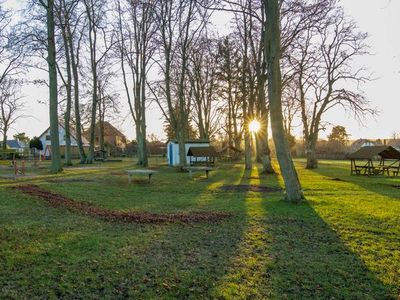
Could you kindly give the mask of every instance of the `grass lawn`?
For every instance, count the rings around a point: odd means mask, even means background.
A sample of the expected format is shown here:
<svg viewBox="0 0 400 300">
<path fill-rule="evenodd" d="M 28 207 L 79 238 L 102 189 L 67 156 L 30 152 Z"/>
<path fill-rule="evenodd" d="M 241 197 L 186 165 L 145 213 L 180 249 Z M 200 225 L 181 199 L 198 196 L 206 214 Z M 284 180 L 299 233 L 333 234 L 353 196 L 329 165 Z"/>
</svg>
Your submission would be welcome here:
<svg viewBox="0 0 400 300">
<path fill-rule="evenodd" d="M 400 190 L 391 185 L 400 185 L 400 178 L 374 178 L 349 176 L 349 162 L 321 161 L 319 170 L 303 170 L 304 161 L 296 161 L 307 201 L 296 206 L 282 201 L 283 194 L 279 192 L 225 191 L 218 188 L 223 185 L 251 184 L 278 187 L 283 183 L 279 176 L 259 174 L 258 168 L 245 172 L 242 164 L 220 166 L 218 171 L 211 173 L 209 181 L 198 173 L 192 181 L 188 175 L 165 166 L 153 165 L 160 172 L 154 175 L 150 184 L 136 181 L 129 185 L 124 170 L 135 167 L 131 161 L 98 164 L 90 168 L 67 168 L 62 175 L 51 175 L 41 169 L 36 176 L 18 179 L 18 183 L 34 183 L 47 190 L 109 210 L 162 213 L 225 212 L 232 214 L 230 218 L 214 223 L 198 223 L 130 224 L 106 221 L 60 207 L 55 208 L 40 199 L 9 188 L 17 182 L 0 176 L 0 298 L 82 298 L 87 299 L 108 298 L 169 299 L 173 298 L 262 299 L 398 299 L 400 295 Z"/>
</svg>

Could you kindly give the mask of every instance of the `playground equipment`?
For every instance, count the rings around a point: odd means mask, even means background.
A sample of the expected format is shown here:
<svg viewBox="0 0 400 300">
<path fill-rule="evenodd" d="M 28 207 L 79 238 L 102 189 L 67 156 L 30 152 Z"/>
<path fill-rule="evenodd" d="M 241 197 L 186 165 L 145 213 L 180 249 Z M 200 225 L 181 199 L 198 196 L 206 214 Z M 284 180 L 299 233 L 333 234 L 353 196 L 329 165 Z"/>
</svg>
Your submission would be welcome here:
<svg viewBox="0 0 400 300">
<path fill-rule="evenodd" d="M 26 168 L 25 161 L 26 160 L 22 160 L 19 165 L 18 160 L 13 160 L 14 171 L 14 175 L 16 176 L 21 175 L 25 175 Z"/>
</svg>

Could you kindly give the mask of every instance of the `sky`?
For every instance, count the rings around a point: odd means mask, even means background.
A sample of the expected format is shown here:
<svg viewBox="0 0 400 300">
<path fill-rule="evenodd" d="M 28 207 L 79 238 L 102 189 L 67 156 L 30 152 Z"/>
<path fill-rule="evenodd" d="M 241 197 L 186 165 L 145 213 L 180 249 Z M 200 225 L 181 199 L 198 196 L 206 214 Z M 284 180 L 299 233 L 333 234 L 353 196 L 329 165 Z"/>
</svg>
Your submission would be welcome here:
<svg viewBox="0 0 400 300">
<path fill-rule="evenodd" d="M 369 117 L 360 124 L 349 114 L 340 109 L 331 110 L 326 114 L 324 119 L 328 124 L 326 131 L 321 132 L 321 138 L 325 138 L 330 132 L 332 125 L 341 125 L 346 127 L 351 139 L 366 138 L 390 138 L 394 132 L 400 133 L 400 95 L 399 91 L 400 81 L 400 0 L 342 0 L 341 3 L 347 13 L 355 19 L 361 31 L 369 33 L 368 43 L 371 48 L 371 55 L 360 58 L 354 63 L 358 65 L 365 65 L 376 79 L 367 83 L 361 87 L 372 107 L 377 107 L 380 115 Z M 39 135 L 49 126 L 48 106 L 39 102 L 45 102 L 48 97 L 48 90 L 44 87 L 39 87 L 32 85 L 28 85 L 23 88 L 22 93 L 26 104 L 25 113 L 28 117 L 21 119 L 11 128 L 9 137 L 18 132 L 24 132 L 31 137 Z M 154 134 L 161 138 L 165 138 L 163 127 L 163 119 L 161 113 L 155 104 L 151 104 L 147 113 L 147 128 L 148 134 Z M 134 139 L 134 129 L 132 120 L 128 115 L 128 107 L 121 93 L 121 119 L 115 123 L 125 133 L 129 139 Z M 223 13 L 214 17 L 217 28 L 221 31 L 228 31 L 229 19 Z M 6 0 L 5 5 L 13 7 L 17 7 L 21 0 Z M 301 136 L 301 127 L 299 122 L 294 129 L 294 134 Z M 37 71 L 31 71 L 30 77 L 35 76 Z"/>
</svg>

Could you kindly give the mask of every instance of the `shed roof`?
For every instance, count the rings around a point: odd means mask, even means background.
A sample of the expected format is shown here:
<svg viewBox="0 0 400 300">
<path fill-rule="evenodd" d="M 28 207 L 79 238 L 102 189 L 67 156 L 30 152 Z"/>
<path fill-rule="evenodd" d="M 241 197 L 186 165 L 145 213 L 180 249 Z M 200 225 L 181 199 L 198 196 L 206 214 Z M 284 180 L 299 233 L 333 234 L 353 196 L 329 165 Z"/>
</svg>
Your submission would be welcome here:
<svg viewBox="0 0 400 300">
<path fill-rule="evenodd" d="M 189 139 L 185 141 L 185 144 L 193 144 L 204 143 L 209 144 L 210 142 L 209 140 L 205 139 Z M 178 140 L 176 139 L 171 139 L 167 141 L 167 143 L 171 143 L 178 144 Z"/>
<path fill-rule="evenodd" d="M 210 147 L 190 147 L 188 151 L 187 156 L 200 157 L 214 157 L 218 156 L 218 154 L 213 146 L 208 146 Z"/>
<path fill-rule="evenodd" d="M 350 160 L 351 159 L 371 159 L 376 156 L 379 156 L 384 159 L 400 159 L 400 152 L 394 148 L 390 146 L 366 146 L 364 147 L 363 147 L 357 151 L 349 155 Z"/>
</svg>

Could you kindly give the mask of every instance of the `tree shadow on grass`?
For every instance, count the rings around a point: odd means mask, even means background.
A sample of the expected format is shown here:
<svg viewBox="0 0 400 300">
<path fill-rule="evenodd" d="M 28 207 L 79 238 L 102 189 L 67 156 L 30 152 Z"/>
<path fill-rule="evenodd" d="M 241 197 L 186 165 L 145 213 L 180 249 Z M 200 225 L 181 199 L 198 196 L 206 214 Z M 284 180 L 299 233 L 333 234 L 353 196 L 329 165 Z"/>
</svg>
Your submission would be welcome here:
<svg viewBox="0 0 400 300">
<path fill-rule="evenodd" d="M 248 219 L 243 236 L 235 253 L 236 257 L 231 258 L 231 271 L 220 280 L 212 295 L 224 298 L 306 299 L 395 299 L 390 293 L 391 287 L 384 285 L 365 265 L 359 256 L 350 250 L 307 202 L 297 205 L 293 205 L 282 201 L 283 195 L 279 193 L 259 195 L 247 195 L 247 203 L 257 203 L 255 207 L 247 206 Z M 276 176 L 264 176 L 259 178 L 261 184 L 269 186 L 280 186 Z"/>
<path fill-rule="evenodd" d="M 266 220 L 269 248 L 269 254 L 272 260 L 268 271 L 271 279 L 271 286 L 275 297 L 293 299 L 391 299 L 390 292 L 391 287 L 384 285 L 366 266 L 360 257 L 346 246 L 336 233 L 314 210 L 307 202 L 296 206 L 280 201 L 265 204 L 265 211 L 268 216 Z"/>
<path fill-rule="evenodd" d="M 27 293 L 33 295 L 45 295 L 46 291 L 58 290 L 60 296 L 86 295 L 92 297 L 147 298 L 249 298 L 266 299 L 270 298 L 313 299 L 317 298 L 360 299 L 388 299 L 386 287 L 367 269 L 357 255 L 348 250 L 336 234 L 307 203 L 295 206 L 283 202 L 281 193 L 267 194 L 253 192 L 245 193 L 230 193 L 213 191 L 209 196 L 208 202 L 220 202 L 214 207 L 230 206 L 227 210 L 235 214 L 231 219 L 218 223 L 184 225 L 180 224 L 160 225 L 132 225 L 95 222 L 84 216 L 78 218 L 82 220 L 75 225 L 77 218 L 73 216 L 65 216 L 65 227 L 59 223 L 57 230 L 48 227 L 54 235 L 68 231 L 73 235 L 62 242 L 56 242 L 43 231 L 52 259 L 38 259 L 39 266 L 25 265 L 24 274 L 28 277 L 20 278 L 20 274 L 10 274 L 29 286 L 31 280 L 28 274 L 33 273 L 33 278 L 42 278 L 39 271 L 46 270 L 48 281 L 37 282 Z M 279 185 L 276 176 L 260 176 L 259 183 L 249 179 L 249 171 L 229 179 L 227 183 Z M 63 211 L 58 209 L 51 212 L 56 220 Z M 86 229 L 82 236 L 75 235 L 70 231 Z M 206 191 L 200 186 L 192 189 L 199 194 Z M 61 260 L 62 266 L 54 267 Z M 23 218 L 14 221 L 24 222 Z"/>
</svg>

